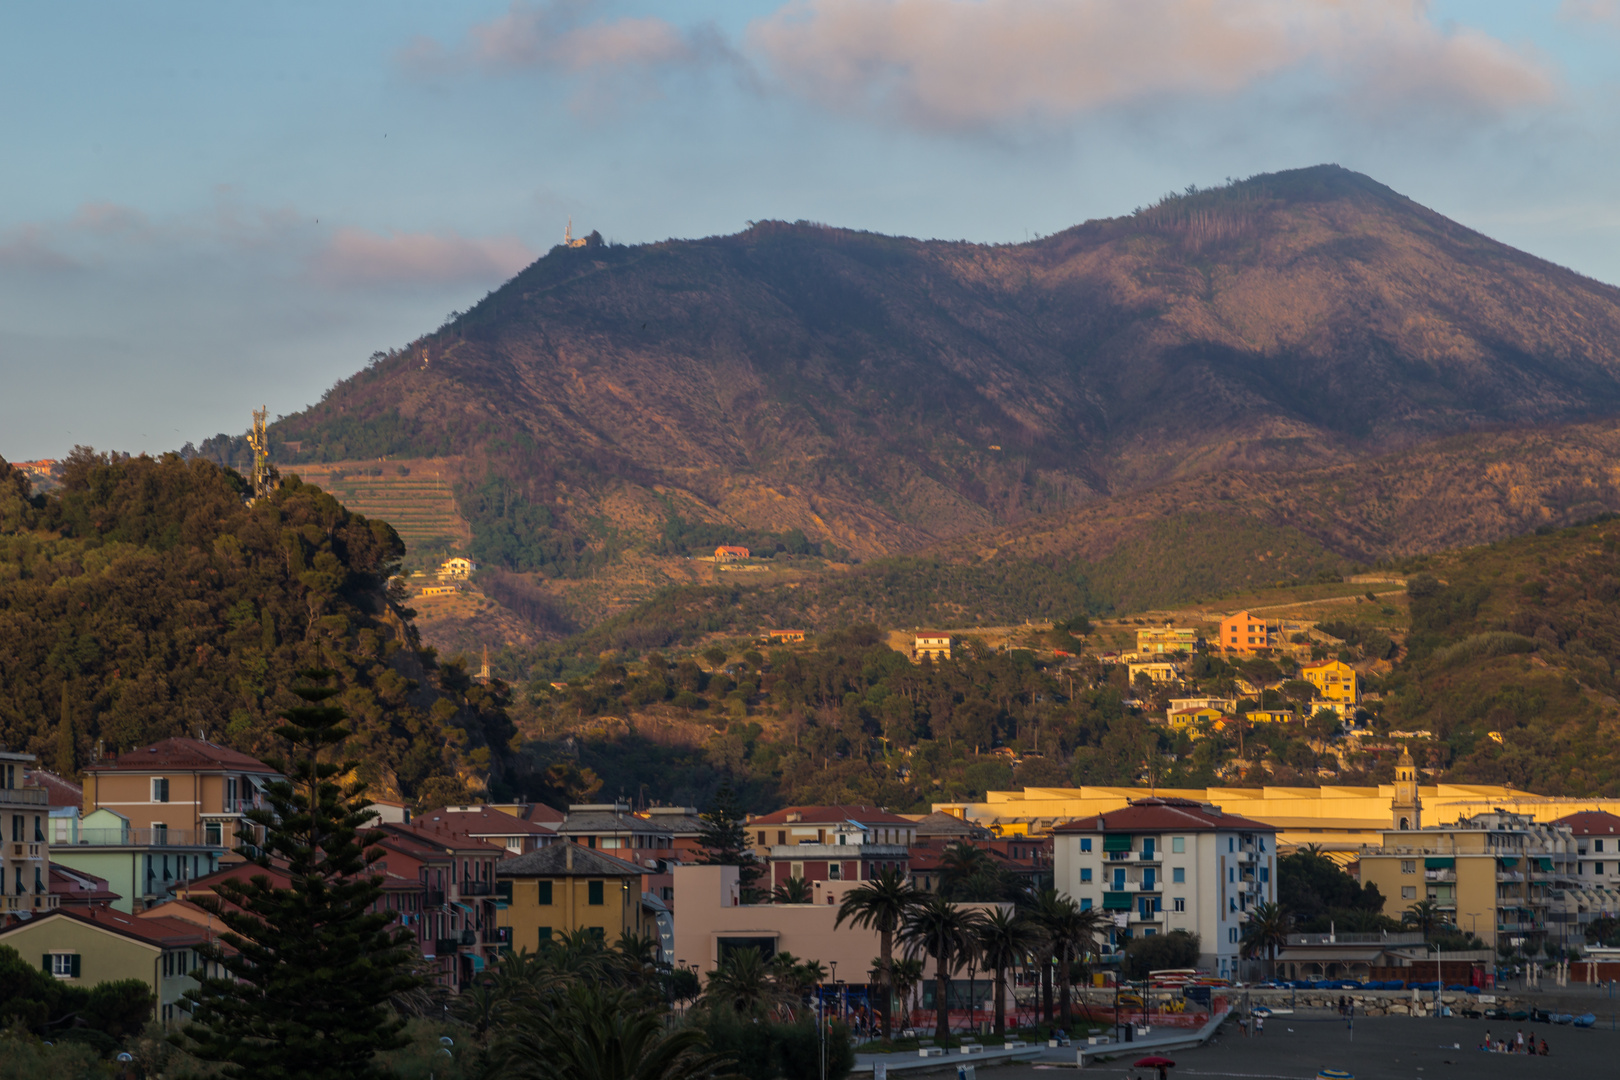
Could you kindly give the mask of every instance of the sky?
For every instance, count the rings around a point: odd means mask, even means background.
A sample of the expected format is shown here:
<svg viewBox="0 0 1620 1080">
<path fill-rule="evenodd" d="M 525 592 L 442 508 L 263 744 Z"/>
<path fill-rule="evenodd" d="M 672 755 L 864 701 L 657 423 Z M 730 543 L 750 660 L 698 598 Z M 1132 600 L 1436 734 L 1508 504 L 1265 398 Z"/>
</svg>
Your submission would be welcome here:
<svg viewBox="0 0 1620 1080">
<path fill-rule="evenodd" d="M 1331 161 L 1362 172 L 1481 232 L 1606 282 L 1620 285 L 1620 0 L 1115 0 L 687 0 L 681 2 L 347 0 L 343 3 L 83 2 L 0 5 L 0 457 L 59 457 L 77 444 L 152 454 L 249 426 L 251 408 L 291 414 L 382 351 L 431 331 L 560 241 L 566 223 L 624 244 L 731 233 L 760 218 L 803 219 L 888 233 L 989 242 L 1020 241 L 1147 204 L 1170 190 Z"/>
</svg>

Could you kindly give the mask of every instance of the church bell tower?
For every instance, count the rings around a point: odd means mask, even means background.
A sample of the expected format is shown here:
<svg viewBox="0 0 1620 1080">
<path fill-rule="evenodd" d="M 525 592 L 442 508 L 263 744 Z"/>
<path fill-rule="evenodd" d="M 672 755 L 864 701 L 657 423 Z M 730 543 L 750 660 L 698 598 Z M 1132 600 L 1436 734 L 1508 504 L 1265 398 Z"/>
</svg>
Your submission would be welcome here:
<svg viewBox="0 0 1620 1080">
<path fill-rule="evenodd" d="M 1398 830 L 1421 830 L 1421 801 L 1418 788 L 1418 771 L 1408 748 L 1403 747 L 1401 756 L 1396 766 L 1394 792 L 1391 806 L 1393 827 Z"/>
</svg>

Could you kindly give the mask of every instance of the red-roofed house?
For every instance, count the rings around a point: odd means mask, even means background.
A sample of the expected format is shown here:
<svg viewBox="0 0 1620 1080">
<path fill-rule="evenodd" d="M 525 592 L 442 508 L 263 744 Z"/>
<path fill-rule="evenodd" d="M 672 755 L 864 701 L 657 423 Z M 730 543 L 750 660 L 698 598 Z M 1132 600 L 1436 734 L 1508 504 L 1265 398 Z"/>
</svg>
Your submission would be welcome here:
<svg viewBox="0 0 1620 1080">
<path fill-rule="evenodd" d="M 909 846 L 916 838 L 916 823 L 908 818 L 866 805 L 839 805 L 790 807 L 750 819 L 747 828 L 755 853 L 769 864 L 763 886 L 772 889 L 794 876 L 810 882 L 868 880 L 885 868 L 908 872 Z"/>
<path fill-rule="evenodd" d="M 1175 798 L 1137 799 L 1119 810 L 1081 818 L 1053 828 L 1055 887 L 1088 909 L 1101 908 L 1115 918 L 1108 943 L 1119 947 L 1127 938 L 1185 930 L 1199 934 L 1203 946 L 1200 966 L 1216 976 L 1238 977 L 1242 926 L 1254 904 L 1275 900 L 1276 827 L 1224 812 L 1210 804 Z"/>
<path fill-rule="evenodd" d="M 466 836 L 503 847 L 512 856 L 523 854 L 547 845 L 556 839 L 556 825 L 561 825 L 563 814 L 553 811 L 558 821 L 549 826 L 541 821 L 532 821 L 487 805 L 462 805 L 421 812 L 412 819 L 413 823 L 434 827 L 443 827 Z"/>
<path fill-rule="evenodd" d="M 85 769 L 84 815 L 105 807 L 127 818 L 135 829 L 165 830 L 169 843 L 232 847 L 237 823 L 247 809 L 262 805 L 261 789 L 279 775 L 267 765 L 249 755 L 200 739 L 175 737 L 100 762 Z"/>
<path fill-rule="evenodd" d="M 109 905 L 120 899 L 120 895 L 109 888 L 107 880 L 57 863 L 51 863 L 49 874 L 49 889 L 59 906 L 89 907 L 99 905 Z"/>
<path fill-rule="evenodd" d="M 457 991 L 496 958 L 506 938 L 497 924 L 496 866 L 506 854 L 505 848 L 471 838 L 439 823 L 415 822 L 408 824 L 389 823 L 380 827 L 384 857 L 372 865 L 376 871 L 421 884 L 421 909 L 416 918 L 403 920 L 414 929 L 423 956 L 437 961 L 437 982 Z"/>
</svg>

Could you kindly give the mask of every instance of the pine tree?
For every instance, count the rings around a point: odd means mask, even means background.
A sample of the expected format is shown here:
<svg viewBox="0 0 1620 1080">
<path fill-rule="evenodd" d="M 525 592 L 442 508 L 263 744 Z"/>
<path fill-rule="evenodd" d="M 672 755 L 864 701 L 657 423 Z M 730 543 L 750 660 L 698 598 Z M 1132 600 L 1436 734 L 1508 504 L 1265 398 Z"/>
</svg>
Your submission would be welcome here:
<svg viewBox="0 0 1620 1080">
<path fill-rule="evenodd" d="M 763 872 L 749 845 L 745 825 L 746 817 L 728 780 L 721 784 L 708 811 L 700 815 L 702 822 L 699 843 L 705 849 L 704 864 L 739 866 L 739 886 L 744 902 L 754 902 L 757 898 L 755 884 Z"/>
<path fill-rule="evenodd" d="M 71 779 L 77 774 L 76 755 L 76 733 L 74 723 L 74 716 L 70 694 L 70 682 L 64 681 L 62 686 L 61 705 L 57 737 L 58 741 L 54 764 L 55 771 L 65 778 Z"/>
<path fill-rule="evenodd" d="M 357 1080 L 384 1075 L 372 1062 L 376 1052 L 400 1046 L 403 1023 L 386 1008 L 389 996 L 414 987 L 408 934 L 391 927 L 391 914 L 370 910 L 381 894 L 381 877 L 367 872 L 382 850 L 371 846 L 367 825 L 376 815 L 365 808 L 362 783 L 343 787 L 337 778 L 350 773 L 356 763 L 322 760 L 323 753 L 348 737 L 342 708 L 320 704 L 338 691 L 319 684 L 293 689 L 307 704 L 286 710 L 276 734 L 292 745 L 288 760 L 270 762 L 286 778 L 266 786 L 267 808 L 244 815 L 265 834 L 258 843 L 245 827 L 237 852 L 261 868 L 280 867 L 293 878 L 289 888 L 274 887 L 267 876 L 217 885 L 217 897 L 196 899 L 225 926 L 220 945 L 199 947 L 199 954 L 222 967 L 228 976 L 208 978 L 186 996 L 195 1021 L 175 1039 L 196 1057 L 225 1064 L 226 1077 L 277 1080 Z M 310 683 L 324 683 L 334 673 L 317 669 L 301 673 Z"/>
</svg>

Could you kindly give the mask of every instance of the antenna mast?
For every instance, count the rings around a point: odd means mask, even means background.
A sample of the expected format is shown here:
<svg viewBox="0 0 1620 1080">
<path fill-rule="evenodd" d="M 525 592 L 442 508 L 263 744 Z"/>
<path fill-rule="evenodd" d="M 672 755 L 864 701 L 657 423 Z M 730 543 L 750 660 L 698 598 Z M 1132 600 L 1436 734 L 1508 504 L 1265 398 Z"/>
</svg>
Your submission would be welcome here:
<svg viewBox="0 0 1620 1080">
<path fill-rule="evenodd" d="M 248 439 L 254 454 L 252 480 L 254 500 L 271 494 L 279 482 L 279 474 L 270 459 L 266 426 L 267 407 L 252 411 L 253 423 Z"/>
</svg>

